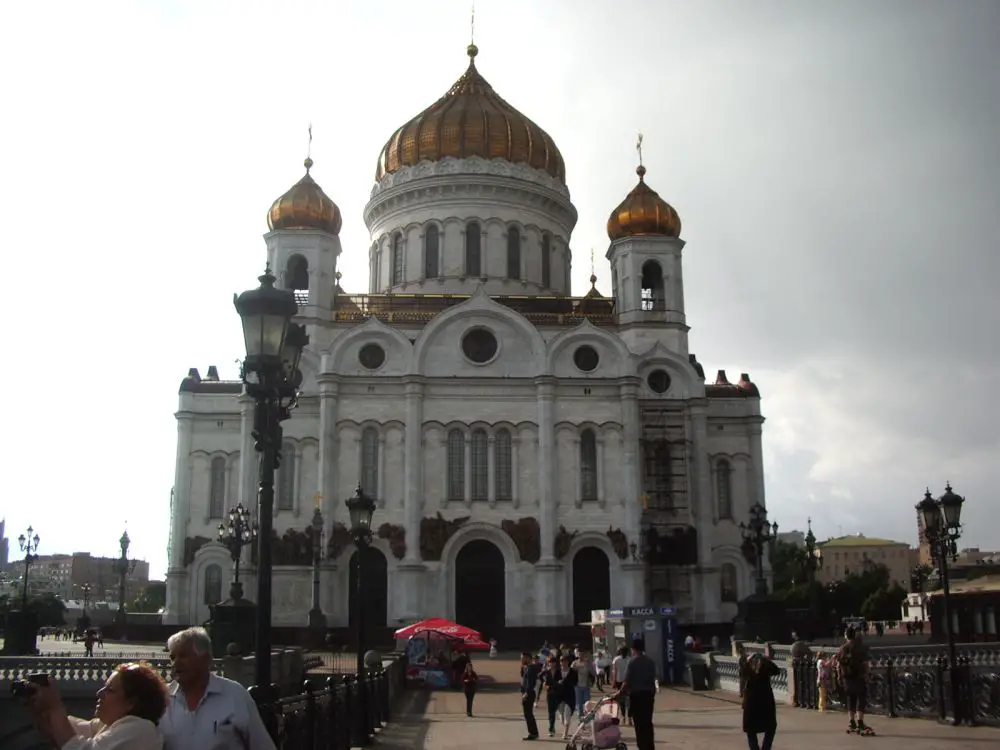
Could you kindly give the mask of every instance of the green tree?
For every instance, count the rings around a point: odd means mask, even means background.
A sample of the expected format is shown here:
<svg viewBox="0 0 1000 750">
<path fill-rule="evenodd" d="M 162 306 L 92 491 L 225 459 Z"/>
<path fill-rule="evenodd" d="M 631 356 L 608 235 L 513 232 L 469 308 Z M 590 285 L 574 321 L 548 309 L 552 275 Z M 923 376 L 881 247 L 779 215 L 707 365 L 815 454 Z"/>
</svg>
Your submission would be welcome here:
<svg viewBox="0 0 1000 750">
<path fill-rule="evenodd" d="M 34 612 L 38 619 L 39 627 L 53 627 L 65 625 L 65 617 L 66 607 L 63 601 L 50 592 L 47 592 L 30 597 L 27 602 L 26 611 Z"/>
<path fill-rule="evenodd" d="M 158 612 L 165 606 L 166 592 L 166 582 L 155 581 L 149 583 L 144 590 L 140 593 L 129 607 L 129 611 L 139 613 L 154 613 Z"/>
<path fill-rule="evenodd" d="M 774 581 L 773 589 L 775 593 L 788 590 L 796 586 L 803 585 L 808 582 L 808 552 L 803 548 L 777 539 L 770 547 L 769 555 Z"/>
</svg>

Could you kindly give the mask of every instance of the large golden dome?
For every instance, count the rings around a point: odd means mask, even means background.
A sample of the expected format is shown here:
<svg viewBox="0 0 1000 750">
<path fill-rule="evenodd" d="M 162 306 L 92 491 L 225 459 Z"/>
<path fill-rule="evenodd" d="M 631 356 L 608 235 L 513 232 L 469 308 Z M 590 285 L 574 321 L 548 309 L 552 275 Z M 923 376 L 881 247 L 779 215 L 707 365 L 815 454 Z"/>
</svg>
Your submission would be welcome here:
<svg viewBox="0 0 1000 750">
<path fill-rule="evenodd" d="M 342 217 L 339 207 L 323 191 L 309 174 L 313 163 L 310 157 L 303 162 L 307 173 L 285 193 L 274 201 L 267 215 L 267 223 L 270 230 L 289 229 L 316 229 L 337 235 L 342 227 Z"/>
<path fill-rule="evenodd" d="M 486 159 L 501 158 L 513 163 L 522 163 L 547 172 L 565 184 L 565 163 L 553 140 L 546 132 L 500 97 L 479 73 L 474 61 L 479 49 L 473 44 L 468 47 L 469 67 L 443 97 L 398 129 L 386 143 L 379 158 L 376 174 L 376 182 L 386 175 L 423 161 L 437 161 L 446 157 L 466 158 L 476 156 Z"/>
<path fill-rule="evenodd" d="M 681 220 L 676 210 L 665 201 L 643 181 L 647 170 L 640 164 L 636 171 L 640 181 L 625 199 L 611 214 L 607 223 L 607 232 L 611 240 L 634 236 L 652 236 L 679 237 L 681 230 Z"/>
</svg>

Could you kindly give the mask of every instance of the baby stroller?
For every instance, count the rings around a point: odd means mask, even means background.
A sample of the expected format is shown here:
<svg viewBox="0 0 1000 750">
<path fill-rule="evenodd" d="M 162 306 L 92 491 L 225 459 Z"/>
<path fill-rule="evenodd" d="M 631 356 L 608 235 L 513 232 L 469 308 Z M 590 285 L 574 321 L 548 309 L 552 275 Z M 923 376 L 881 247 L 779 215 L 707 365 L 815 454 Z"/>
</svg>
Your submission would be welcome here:
<svg viewBox="0 0 1000 750">
<path fill-rule="evenodd" d="M 609 698 L 598 701 L 588 701 L 584 707 L 584 714 L 578 727 L 566 745 L 566 750 L 627 750 L 626 744 L 621 740 L 620 719 L 620 708 L 617 701 Z"/>
</svg>

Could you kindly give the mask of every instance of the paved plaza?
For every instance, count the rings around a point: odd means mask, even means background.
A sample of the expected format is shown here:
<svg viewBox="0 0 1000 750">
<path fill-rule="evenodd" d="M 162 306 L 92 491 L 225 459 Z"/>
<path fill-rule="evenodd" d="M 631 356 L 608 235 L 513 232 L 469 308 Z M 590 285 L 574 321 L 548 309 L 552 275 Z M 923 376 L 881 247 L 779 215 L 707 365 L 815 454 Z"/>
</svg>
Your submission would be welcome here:
<svg viewBox="0 0 1000 750">
<path fill-rule="evenodd" d="M 379 747 L 394 750 L 442 750 L 508 748 L 522 744 L 525 729 L 517 686 L 518 661 L 481 659 L 475 665 L 486 682 L 476 699 L 473 718 L 466 718 L 464 696 L 458 691 L 408 691 L 391 724 L 379 737 Z M 986 727 L 956 728 L 921 719 L 891 719 L 873 715 L 870 722 L 880 734 L 876 739 L 845 735 L 846 715 L 838 713 L 827 714 L 781 706 L 775 749 L 843 750 L 852 746 L 873 743 L 883 748 L 905 748 L 909 750 L 931 750 L 935 748 L 984 750 L 988 747 L 1000 747 L 1000 730 Z M 657 748 L 700 748 L 704 750 L 729 750 L 747 747 L 741 731 L 741 711 L 734 695 L 720 692 L 696 693 L 681 689 L 667 689 L 658 695 L 655 720 Z M 543 734 L 539 742 L 562 748 L 565 744 L 558 733 L 556 739 L 547 738 L 544 707 L 535 710 Z M 635 748 L 633 731 L 626 726 L 624 739 L 631 750 Z"/>
</svg>

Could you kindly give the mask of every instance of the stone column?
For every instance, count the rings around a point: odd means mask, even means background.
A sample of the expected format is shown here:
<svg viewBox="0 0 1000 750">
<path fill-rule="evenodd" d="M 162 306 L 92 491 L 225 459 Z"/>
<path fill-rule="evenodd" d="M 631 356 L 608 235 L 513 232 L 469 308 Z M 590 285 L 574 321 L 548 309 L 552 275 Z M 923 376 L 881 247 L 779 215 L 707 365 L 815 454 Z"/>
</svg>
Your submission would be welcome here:
<svg viewBox="0 0 1000 750">
<path fill-rule="evenodd" d="M 753 477 L 750 495 L 751 503 L 759 503 L 766 507 L 762 447 L 762 418 L 758 417 L 747 427 Z"/>
<path fill-rule="evenodd" d="M 380 431 L 378 439 L 376 477 L 376 499 L 379 508 L 385 508 L 387 503 L 385 476 L 385 463 L 386 441 L 385 434 Z"/>
<path fill-rule="evenodd" d="M 581 451 L 581 439 L 577 437 L 572 440 L 574 451 L 573 469 L 575 482 L 574 485 L 575 488 L 573 501 L 575 508 L 581 508 L 583 504 L 583 494 L 582 471 L 583 465 Z"/>
<path fill-rule="evenodd" d="M 467 507 L 471 507 L 472 497 L 472 467 L 471 434 L 465 434 L 464 443 L 464 459 L 463 463 L 464 477 L 463 485 L 464 487 L 464 498 Z"/>
<path fill-rule="evenodd" d="M 512 505 L 515 509 L 519 507 L 519 478 L 518 455 L 520 439 L 515 433 L 511 440 L 511 495 Z"/>
<path fill-rule="evenodd" d="M 601 509 L 605 507 L 604 463 L 605 451 L 605 445 L 603 436 L 596 439 L 596 462 L 597 499 Z"/>
<path fill-rule="evenodd" d="M 299 517 L 302 509 L 303 496 L 303 490 L 302 481 L 304 472 L 302 467 L 303 463 L 303 452 L 300 446 L 294 444 L 293 487 L 293 498 L 292 509 L 294 517 Z"/>
<path fill-rule="evenodd" d="M 404 482 L 403 497 L 406 552 L 404 558 L 397 566 L 395 575 L 390 579 L 394 590 L 389 592 L 390 597 L 395 603 L 392 614 L 403 620 L 420 620 L 425 614 L 423 610 L 425 569 L 420 556 L 420 528 L 423 511 L 423 473 L 424 469 L 423 440 L 423 403 L 424 383 L 422 378 L 412 377 L 405 381 L 405 395 Z"/>
<path fill-rule="evenodd" d="M 487 496 L 489 505 L 492 509 L 496 504 L 495 477 L 496 479 L 495 452 L 495 436 L 491 435 L 488 438 L 487 463 Z"/>
<path fill-rule="evenodd" d="M 244 393 L 239 399 L 241 419 L 241 437 L 237 502 L 241 504 L 253 514 L 256 514 L 257 500 L 257 485 L 259 461 L 259 454 L 255 448 L 255 442 L 253 438 L 254 400 Z"/>
<path fill-rule="evenodd" d="M 559 602 L 566 597 L 555 597 L 563 566 L 554 556 L 554 537 L 557 526 L 558 496 L 554 417 L 555 381 L 553 377 L 540 377 L 535 379 L 536 389 L 536 405 L 538 428 L 538 489 L 540 541 L 540 560 L 534 565 L 536 597 L 534 618 L 530 613 L 524 613 L 523 625 L 548 626 L 562 624 L 572 624 L 572 612 L 560 611 L 568 608 Z"/>
<path fill-rule="evenodd" d="M 319 444 L 317 474 L 317 491 L 321 497 L 321 511 L 328 524 L 332 524 L 338 517 L 342 499 L 337 497 L 337 470 L 339 455 L 339 438 L 337 430 L 337 424 L 339 417 L 339 380 L 323 374 L 320 380 L 320 407 Z"/>
<path fill-rule="evenodd" d="M 691 450 L 690 460 L 693 466 L 692 492 L 689 501 L 693 525 L 698 529 L 698 558 L 696 570 L 700 571 L 699 580 L 693 582 L 693 593 L 697 607 L 696 618 L 700 617 L 701 621 L 718 622 L 721 600 L 719 575 L 712 554 L 712 538 L 714 530 L 714 503 L 708 445 L 708 428 L 707 403 L 694 403 L 689 411 Z"/>
<path fill-rule="evenodd" d="M 163 619 L 164 624 L 187 624 L 191 619 L 188 610 L 185 584 L 187 577 L 184 555 L 185 549 L 185 541 L 191 509 L 191 499 L 190 495 L 191 477 L 190 455 L 193 441 L 193 414 L 183 410 L 183 394 L 181 408 L 177 416 L 177 429 L 178 433 L 170 535 L 170 558 L 168 562 L 166 604 Z"/>
<path fill-rule="evenodd" d="M 638 401 L 639 383 L 638 378 L 630 378 L 620 384 L 620 397 L 623 431 L 621 458 L 622 462 L 622 488 L 624 507 L 624 530 L 628 543 L 641 543 L 641 517 L 642 507 L 640 498 L 642 485 L 641 468 L 639 457 L 639 444 L 641 432 L 641 420 Z M 626 561 L 621 564 L 621 571 L 623 587 L 627 601 L 638 603 L 645 599 L 645 565 Z"/>
</svg>

